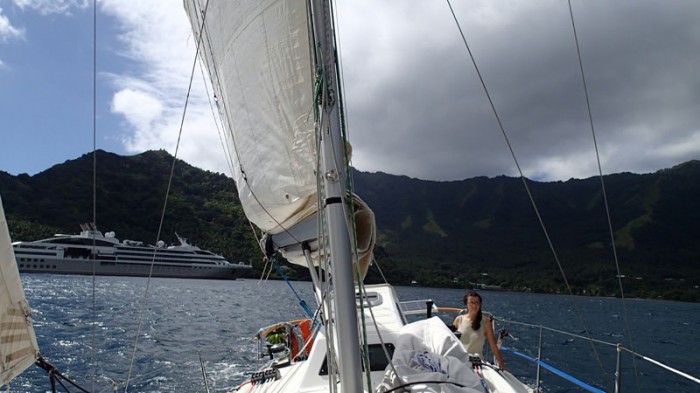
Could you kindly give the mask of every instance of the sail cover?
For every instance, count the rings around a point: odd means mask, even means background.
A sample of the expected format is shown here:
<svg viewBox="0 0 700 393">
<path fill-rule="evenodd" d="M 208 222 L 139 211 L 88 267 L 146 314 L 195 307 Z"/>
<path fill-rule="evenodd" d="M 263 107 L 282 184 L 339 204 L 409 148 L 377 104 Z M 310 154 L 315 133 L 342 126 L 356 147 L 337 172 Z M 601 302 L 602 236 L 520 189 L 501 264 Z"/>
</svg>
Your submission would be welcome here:
<svg viewBox="0 0 700 393">
<path fill-rule="evenodd" d="M 207 67 L 217 99 L 218 108 L 227 136 L 228 147 L 235 170 L 234 177 L 245 214 L 251 222 L 268 233 L 280 233 L 316 211 L 316 157 L 313 106 L 314 71 L 312 65 L 306 1 L 302 0 L 256 0 L 216 1 L 186 0 L 185 5 L 197 40 L 201 31 L 200 55 Z"/>
<path fill-rule="evenodd" d="M 0 199 L 0 386 L 5 385 L 34 363 L 39 351 L 30 317 L 30 309 L 26 301 L 22 287 L 3 208 Z"/>
</svg>

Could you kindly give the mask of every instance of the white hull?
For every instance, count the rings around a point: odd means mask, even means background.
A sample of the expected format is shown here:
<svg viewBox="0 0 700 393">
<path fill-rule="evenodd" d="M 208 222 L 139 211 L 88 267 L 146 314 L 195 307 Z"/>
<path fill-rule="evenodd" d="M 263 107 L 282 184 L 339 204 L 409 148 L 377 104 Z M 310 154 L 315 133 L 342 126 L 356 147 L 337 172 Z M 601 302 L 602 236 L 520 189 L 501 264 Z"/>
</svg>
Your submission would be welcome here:
<svg viewBox="0 0 700 393">
<path fill-rule="evenodd" d="M 379 392 L 389 391 L 399 385 L 407 384 L 414 392 L 484 392 L 482 384 L 486 384 L 490 392 L 531 393 L 532 389 L 521 383 L 508 372 L 497 370 L 493 365 L 485 363 L 474 368 L 461 344 L 442 321 L 436 318 L 407 323 L 406 315 L 399 309 L 399 301 L 392 287 L 387 284 L 365 286 L 367 296 L 370 300 L 365 302 L 365 335 L 369 352 L 372 391 Z M 275 355 L 275 359 L 265 366 L 249 380 L 239 386 L 235 391 L 245 393 L 262 391 L 277 392 L 332 392 L 325 362 L 327 351 L 327 339 L 322 326 L 314 337 L 306 360 L 289 361 L 295 344 L 291 344 L 292 349 Z M 414 364 L 409 365 L 401 359 L 408 359 L 429 351 L 440 359 L 447 375 L 419 367 Z M 396 379 L 382 346 L 383 342 L 400 376 Z M 412 383 L 418 381 L 430 381 L 443 380 L 440 384 Z M 285 325 L 279 324 L 270 329 L 261 329 L 268 332 Z M 257 378 L 256 374 L 270 377 L 266 379 Z M 258 339 L 264 339 L 259 332 Z M 338 384 L 337 391 L 343 391 Z M 365 392 L 368 386 L 363 386 Z"/>
<path fill-rule="evenodd" d="M 184 239 L 180 238 L 181 245 L 166 247 L 162 242 L 157 246 L 147 245 L 141 242 L 126 240 L 120 243 L 111 232 L 105 236 L 91 225 L 85 224 L 80 235 L 57 235 L 52 238 L 29 242 L 14 242 L 13 246 L 20 272 L 39 273 L 127 276 L 140 276 L 215 279 L 237 279 L 253 267 L 245 263 L 231 264 L 224 257 L 188 244 Z"/>
<path fill-rule="evenodd" d="M 27 273 L 77 274 L 82 275 L 92 275 L 94 270 L 94 275 L 119 276 L 138 276 L 147 277 L 151 271 L 151 266 L 149 260 L 141 263 L 132 263 L 97 260 L 94 264 L 91 259 L 44 259 L 39 262 L 21 260 L 30 258 L 22 258 L 17 254 L 19 272 Z M 201 266 L 184 264 L 178 265 L 170 265 L 154 264 L 151 276 L 156 277 L 213 279 L 237 279 L 250 270 L 250 265 L 208 266 Z"/>
</svg>

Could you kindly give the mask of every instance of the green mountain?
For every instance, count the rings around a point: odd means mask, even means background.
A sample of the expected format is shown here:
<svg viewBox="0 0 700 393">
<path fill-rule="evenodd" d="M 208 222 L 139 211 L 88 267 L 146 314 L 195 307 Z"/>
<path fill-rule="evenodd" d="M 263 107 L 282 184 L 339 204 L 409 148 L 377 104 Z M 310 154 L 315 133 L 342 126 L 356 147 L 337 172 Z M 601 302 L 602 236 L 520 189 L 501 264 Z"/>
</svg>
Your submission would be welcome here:
<svg viewBox="0 0 700 393">
<path fill-rule="evenodd" d="M 619 296 L 619 285 L 600 178 L 554 182 L 527 182 L 538 209 L 536 213 L 521 180 L 502 176 L 495 178 L 482 177 L 450 182 L 425 181 L 381 173 L 353 172 L 355 190 L 375 211 L 378 227 L 377 263 L 389 281 L 396 284 L 454 287 L 474 286 L 536 292 L 568 292 L 560 270 L 576 294 Z M 93 221 L 92 200 L 96 200 L 97 226 L 104 231 L 115 231 L 120 239 L 156 241 L 172 158 L 166 151 L 152 151 L 127 158 L 99 150 L 96 155 L 96 191 L 93 197 L 93 157 L 92 153 L 53 167 L 34 176 L 0 173 L 0 191 L 14 240 L 32 240 L 58 233 L 76 233 L 79 223 Z M 614 234 L 615 247 L 625 296 L 631 296 L 700 301 L 700 209 L 696 202 L 700 193 L 700 161 L 691 161 L 673 168 L 642 175 L 627 173 L 605 176 L 604 180 Z M 257 278 L 264 268 L 255 237 L 243 214 L 232 180 L 223 175 L 201 170 L 177 160 L 160 238 L 174 244 L 176 232 L 200 246 L 224 254 L 230 261 L 253 261 Z M 306 279 L 304 268 L 283 267 L 291 278 Z M 367 282 L 380 281 L 379 270 L 371 267 Z M 556 251 L 556 258 L 550 248 L 549 240 Z M 546 229 L 542 229 L 538 214 Z"/>
<path fill-rule="evenodd" d="M 251 261 L 257 257 L 257 247 L 239 202 L 233 181 L 223 175 L 201 170 L 178 160 L 174 168 L 174 174 L 161 231 L 161 237 L 157 236 L 160 225 L 173 157 L 165 151 L 152 151 L 128 157 L 97 150 L 96 161 L 91 153 L 55 166 L 33 176 L 22 174 L 15 177 L 0 171 L 0 191 L 13 241 L 22 240 L 34 240 L 51 236 L 56 233 L 80 233 L 79 224 L 96 221 L 97 227 L 104 232 L 113 230 L 119 239 L 139 240 L 154 244 L 160 239 L 169 244 L 177 243 L 176 232 L 198 246 L 223 254 L 232 262 Z M 95 184 L 93 188 L 93 160 L 96 164 Z M 93 198 L 96 202 L 96 211 L 93 215 Z"/>
<path fill-rule="evenodd" d="M 403 282 L 413 280 L 422 285 L 463 287 L 476 284 L 491 285 L 512 290 L 547 292 L 567 292 L 560 270 L 564 272 L 575 293 L 615 296 L 620 292 L 600 178 L 554 182 L 527 182 L 538 209 L 536 213 L 521 179 L 504 177 L 490 178 L 483 177 L 451 182 L 431 182 L 384 174 L 357 173 L 354 178 L 357 191 L 376 212 L 380 234 L 376 254 L 385 274 Z M 643 175 L 624 173 L 604 177 L 622 283 L 626 296 L 655 297 L 700 301 L 700 225 L 700 208 L 696 202 L 700 194 L 700 161 L 691 161 L 673 168 Z M 549 245 L 548 236 L 556 252 L 556 259 Z M 546 236 L 538 218 L 538 212 L 546 229 Z"/>
</svg>

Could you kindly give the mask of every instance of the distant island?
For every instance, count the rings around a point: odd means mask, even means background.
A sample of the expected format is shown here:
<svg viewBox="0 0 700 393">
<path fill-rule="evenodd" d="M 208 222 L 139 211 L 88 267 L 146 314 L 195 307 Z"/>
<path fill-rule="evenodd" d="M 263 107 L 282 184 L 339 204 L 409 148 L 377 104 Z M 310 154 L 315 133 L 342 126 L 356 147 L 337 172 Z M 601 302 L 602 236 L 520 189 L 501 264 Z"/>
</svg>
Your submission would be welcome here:
<svg viewBox="0 0 700 393">
<path fill-rule="evenodd" d="M 355 190 L 374 211 L 379 229 L 375 258 L 388 280 L 395 285 L 489 289 L 551 293 L 568 293 L 559 268 L 520 179 L 503 176 L 493 178 L 481 177 L 449 182 L 426 181 L 395 175 L 354 171 Z M 201 170 L 181 161 L 177 163 L 161 239 L 156 239 L 172 158 L 166 151 L 150 151 L 129 157 L 98 150 L 97 155 L 97 225 L 105 231 L 115 231 L 128 238 L 176 241 L 175 232 L 186 233 L 201 247 L 221 253 L 230 260 L 253 262 L 252 276 L 259 277 L 263 267 L 259 248 L 242 210 L 233 180 L 221 174 Z M 700 161 L 692 161 L 648 174 L 623 173 L 604 176 L 624 296 L 700 302 L 700 183 Z M 598 296 L 621 296 L 599 178 L 550 182 L 528 182 L 561 265 L 574 294 Z M 31 176 L 24 174 L 13 176 L 0 170 L 0 191 L 13 240 L 37 240 L 58 233 L 74 233 L 79 223 L 92 221 L 92 152 Z M 283 270 L 291 279 L 308 280 L 306 269 L 285 264 Z M 371 267 L 366 282 L 370 283 L 382 280 L 378 269 Z"/>
</svg>

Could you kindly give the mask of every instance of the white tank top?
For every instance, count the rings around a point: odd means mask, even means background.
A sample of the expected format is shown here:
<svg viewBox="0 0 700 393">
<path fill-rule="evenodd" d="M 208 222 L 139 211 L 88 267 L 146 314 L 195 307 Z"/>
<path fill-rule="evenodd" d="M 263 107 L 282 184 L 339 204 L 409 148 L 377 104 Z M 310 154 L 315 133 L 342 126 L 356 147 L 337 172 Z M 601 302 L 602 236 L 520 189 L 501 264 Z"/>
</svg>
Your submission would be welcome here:
<svg viewBox="0 0 700 393">
<path fill-rule="evenodd" d="M 468 354 L 477 354 L 481 357 L 485 341 L 484 327 L 485 323 L 484 319 L 482 318 L 479 329 L 475 331 L 471 326 L 471 321 L 466 314 L 460 316 L 458 331 L 461 332 L 460 340 Z"/>
</svg>

